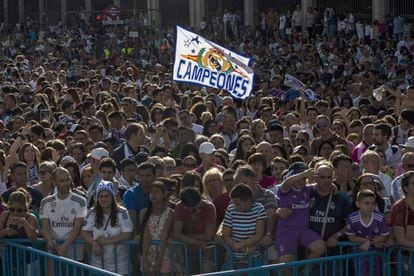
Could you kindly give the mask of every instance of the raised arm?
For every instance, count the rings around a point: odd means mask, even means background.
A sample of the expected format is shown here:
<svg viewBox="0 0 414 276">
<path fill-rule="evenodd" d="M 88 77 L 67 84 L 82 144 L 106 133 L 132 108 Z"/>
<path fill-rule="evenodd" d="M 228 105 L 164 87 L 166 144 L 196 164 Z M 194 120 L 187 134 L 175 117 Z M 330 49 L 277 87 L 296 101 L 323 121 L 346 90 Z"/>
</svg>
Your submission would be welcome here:
<svg viewBox="0 0 414 276">
<path fill-rule="evenodd" d="M 281 192 L 285 193 L 289 191 L 291 189 L 292 185 L 297 184 L 302 187 L 306 185 L 306 178 L 310 178 L 314 177 L 315 174 L 314 169 L 309 169 L 301 173 L 295 175 L 289 176 L 283 181 L 280 188 L 281 190 Z"/>
</svg>

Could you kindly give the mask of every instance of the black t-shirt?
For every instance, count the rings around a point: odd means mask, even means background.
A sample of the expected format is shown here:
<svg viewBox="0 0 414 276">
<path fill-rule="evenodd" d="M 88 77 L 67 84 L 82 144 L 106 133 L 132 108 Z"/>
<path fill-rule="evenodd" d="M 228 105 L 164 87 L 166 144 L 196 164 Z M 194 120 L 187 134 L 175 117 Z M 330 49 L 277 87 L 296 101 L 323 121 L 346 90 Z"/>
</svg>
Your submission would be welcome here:
<svg viewBox="0 0 414 276">
<path fill-rule="evenodd" d="M 352 209 L 352 205 L 347 196 L 343 193 L 338 193 L 333 195 L 328 212 L 327 220 L 325 228 L 325 233 L 323 239 L 326 240 L 334 234 L 339 231 L 345 226 L 347 217 L 351 213 Z M 309 226 L 312 230 L 321 235 L 324 220 L 325 218 L 325 213 L 329 198 L 329 195 L 324 197 L 321 196 L 316 192 L 312 200 L 310 211 Z"/>
</svg>

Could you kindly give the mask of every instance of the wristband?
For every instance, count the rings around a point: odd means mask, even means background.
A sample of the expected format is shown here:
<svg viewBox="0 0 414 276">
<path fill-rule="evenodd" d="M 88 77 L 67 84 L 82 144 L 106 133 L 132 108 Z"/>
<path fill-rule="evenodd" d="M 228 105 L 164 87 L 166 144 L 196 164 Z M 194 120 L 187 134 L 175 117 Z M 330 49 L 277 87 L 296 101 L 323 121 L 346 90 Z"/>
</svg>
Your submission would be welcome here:
<svg viewBox="0 0 414 276">
<path fill-rule="evenodd" d="M 271 232 L 267 232 L 265 236 L 273 236 L 273 234 Z"/>
</svg>

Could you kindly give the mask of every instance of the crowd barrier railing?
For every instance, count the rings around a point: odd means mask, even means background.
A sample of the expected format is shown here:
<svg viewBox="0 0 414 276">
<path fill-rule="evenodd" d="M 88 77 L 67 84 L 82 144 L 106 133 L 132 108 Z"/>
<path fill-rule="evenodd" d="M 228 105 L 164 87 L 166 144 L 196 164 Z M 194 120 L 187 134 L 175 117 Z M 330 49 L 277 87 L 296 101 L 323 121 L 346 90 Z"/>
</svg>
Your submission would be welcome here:
<svg viewBox="0 0 414 276">
<path fill-rule="evenodd" d="M 382 262 L 384 264 L 383 254 L 381 252 L 373 251 L 367 252 L 332 256 L 307 260 L 295 261 L 289 263 L 285 263 L 266 265 L 242 269 L 202 274 L 198 275 L 210 276 L 209 275 L 221 276 L 236 275 L 275 275 L 279 276 L 288 274 L 293 276 L 304 275 L 310 276 L 323 275 L 351 276 L 361 276 L 363 275 L 376 276 L 374 268 L 376 258 L 379 258 Z M 368 274 L 364 274 L 363 267 L 362 258 L 368 258 Z M 339 265 L 342 263 L 346 264 L 343 266 Z"/>
<path fill-rule="evenodd" d="M 79 250 L 76 249 L 81 247 L 84 253 L 84 260 L 88 265 L 68 258 L 60 257 L 46 251 L 46 240 L 40 239 L 33 241 L 26 239 L 1 239 L 2 253 L 2 275 L 62 275 L 62 271 L 70 270 L 78 265 L 85 271 L 89 268 L 93 268 L 97 270 L 90 275 L 104 275 L 100 273 L 103 271 L 108 272 L 106 265 L 104 261 L 100 264 L 91 265 L 91 259 L 92 253 L 89 246 L 82 240 L 75 240 L 72 255 L 75 260 L 78 259 Z M 223 258 L 226 254 L 226 248 L 214 241 L 208 242 L 204 248 L 194 248 L 189 246 L 182 242 L 171 240 L 168 245 L 168 252 L 170 260 L 175 260 L 175 265 L 172 271 L 184 274 L 190 274 L 190 272 L 203 267 L 203 260 L 208 259 L 211 264 L 210 271 L 219 271 L 224 263 Z M 114 273 L 105 275 L 119 275 L 121 269 L 118 265 L 121 259 L 124 262 L 127 257 L 127 273 L 122 269 L 122 274 L 133 275 L 138 275 L 139 265 L 135 265 L 140 262 L 138 251 L 138 245 L 136 241 L 130 240 L 114 245 L 109 258 L 113 260 L 114 268 Z M 159 249 L 160 241 L 151 241 L 150 245 L 154 246 L 157 255 Z M 122 256 L 118 255 L 120 246 L 126 248 L 127 255 L 123 252 Z M 105 255 L 105 250 L 100 257 L 103 261 L 108 259 Z M 79 275 L 70 273 L 70 275 Z"/>
<path fill-rule="evenodd" d="M 386 253 L 386 258 L 389 263 L 387 276 L 399 276 L 414 275 L 414 248 L 409 248 L 396 245 L 392 245 Z"/>
<path fill-rule="evenodd" d="M 328 275 L 333 274 L 337 276 L 358 275 L 362 257 L 368 257 L 370 265 L 372 256 L 377 257 L 382 261 L 383 276 L 396 276 L 414 275 L 414 259 L 414 248 L 401 247 L 395 244 L 382 250 L 356 253 L 359 245 L 351 242 L 338 242 L 337 247 L 338 255 L 310 260 L 296 261 L 289 263 L 268 265 L 263 258 L 259 265 L 251 256 L 247 257 L 246 268 L 235 270 L 230 249 L 217 242 L 210 242 L 203 248 L 193 248 L 181 242 L 170 240 L 168 247 L 171 260 L 177 260 L 175 272 L 186 274 L 194 273 L 194 268 L 198 269 L 202 268 L 204 259 L 211 260 L 212 266 L 209 271 L 216 271 L 213 275 L 234 275 L 240 273 L 246 273 L 250 275 L 266 273 L 272 271 L 277 273 L 289 267 L 294 275 L 299 272 L 303 274 L 303 268 L 311 269 L 309 275 Z M 60 257 L 46 251 L 46 242 L 41 239 L 34 241 L 23 239 L 1 239 L 2 251 L 2 275 L 63 275 L 75 271 L 69 275 L 83 275 L 82 271 L 90 275 L 115 275 L 119 270 L 117 264 L 120 257 L 127 258 L 127 275 L 137 275 L 138 266 L 133 265 L 139 261 L 138 246 L 136 241 L 128 241 L 115 245 L 110 258 L 115 262 L 115 273 L 109 273 L 104 264 L 92 266 L 90 262 L 92 252 L 87 249 L 87 245 L 81 240 L 75 240 L 75 245 L 83 247 L 85 253 L 84 261 L 90 265 L 67 258 Z M 117 256 L 119 246 L 124 246 L 128 250 L 126 256 Z M 150 241 L 158 253 L 160 241 Z M 77 250 L 73 247 L 75 259 Z M 218 271 L 227 270 L 224 272 Z"/>
<path fill-rule="evenodd" d="M 2 262 L 2 275 L 9 276 L 24 276 L 28 275 L 33 276 L 41 276 L 46 275 L 55 276 L 71 275 L 75 276 L 79 275 L 108 276 L 114 276 L 119 274 L 114 273 L 82 263 L 63 257 L 54 255 L 50 253 L 28 246 L 20 241 L 3 239 L 1 242 Z"/>
</svg>

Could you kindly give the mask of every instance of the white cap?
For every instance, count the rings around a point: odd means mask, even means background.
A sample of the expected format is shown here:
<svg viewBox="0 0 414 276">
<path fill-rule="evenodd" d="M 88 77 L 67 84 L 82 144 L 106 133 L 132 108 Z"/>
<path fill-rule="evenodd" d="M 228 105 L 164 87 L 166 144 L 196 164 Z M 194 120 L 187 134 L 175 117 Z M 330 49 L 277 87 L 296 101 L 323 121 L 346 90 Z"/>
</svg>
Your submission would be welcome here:
<svg viewBox="0 0 414 276">
<path fill-rule="evenodd" d="M 199 150 L 200 155 L 202 153 L 207 154 L 211 154 L 215 152 L 215 148 L 213 144 L 210 142 L 204 142 L 200 145 Z"/>
<path fill-rule="evenodd" d="M 97 160 L 101 160 L 104 157 L 109 157 L 109 152 L 105 149 L 101 147 L 100 147 L 92 150 L 90 154 L 87 156 Z"/>
<path fill-rule="evenodd" d="M 399 145 L 402 147 L 410 148 L 414 148 L 414 136 L 410 136 L 410 138 L 409 136 L 405 144 Z"/>
</svg>

